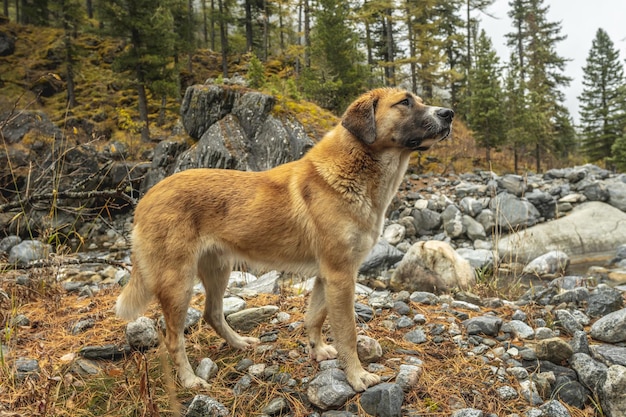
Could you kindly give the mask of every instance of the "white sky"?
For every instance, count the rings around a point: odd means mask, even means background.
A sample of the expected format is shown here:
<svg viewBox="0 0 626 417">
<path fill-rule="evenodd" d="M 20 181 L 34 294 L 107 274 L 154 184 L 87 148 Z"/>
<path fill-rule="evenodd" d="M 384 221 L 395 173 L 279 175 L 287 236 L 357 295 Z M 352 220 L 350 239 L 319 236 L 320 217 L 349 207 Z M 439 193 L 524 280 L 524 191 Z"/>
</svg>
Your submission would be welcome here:
<svg viewBox="0 0 626 417">
<path fill-rule="evenodd" d="M 560 56 L 572 60 L 567 63 L 566 74 L 573 79 L 570 86 L 564 90 L 566 97 L 566 105 L 569 109 L 574 121 L 578 121 L 578 97 L 582 91 L 583 68 L 597 30 L 601 28 L 605 30 L 619 51 L 623 65 L 626 58 L 626 0 L 544 0 L 544 5 L 549 5 L 548 18 L 549 22 L 561 22 L 562 33 L 568 37 L 557 45 L 557 50 Z M 486 12 L 498 19 L 483 14 L 478 16 L 481 21 L 480 25 L 491 38 L 502 62 L 508 62 L 510 51 L 506 44 L 505 34 L 512 31 L 511 22 L 507 14 L 509 9 L 509 0 L 497 0 Z"/>
</svg>

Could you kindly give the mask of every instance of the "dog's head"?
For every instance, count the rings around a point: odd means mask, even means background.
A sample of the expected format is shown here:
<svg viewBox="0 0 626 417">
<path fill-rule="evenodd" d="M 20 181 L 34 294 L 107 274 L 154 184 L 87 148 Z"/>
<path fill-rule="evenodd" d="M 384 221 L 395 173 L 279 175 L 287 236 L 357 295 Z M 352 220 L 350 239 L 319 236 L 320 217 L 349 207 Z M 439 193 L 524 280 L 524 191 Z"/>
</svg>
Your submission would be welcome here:
<svg viewBox="0 0 626 417">
<path fill-rule="evenodd" d="M 390 88 L 382 88 L 369 91 L 361 96 L 349 106 L 342 118 L 342 126 L 360 140 L 369 145 L 377 143 L 389 147 L 399 147 L 410 150 L 422 151 L 430 148 L 433 144 L 446 138 L 451 133 L 451 126 L 454 114 L 453 110 L 445 108 L 425 105 L 421 98 L 409 92 L 400 89 Z"/>
</svg>

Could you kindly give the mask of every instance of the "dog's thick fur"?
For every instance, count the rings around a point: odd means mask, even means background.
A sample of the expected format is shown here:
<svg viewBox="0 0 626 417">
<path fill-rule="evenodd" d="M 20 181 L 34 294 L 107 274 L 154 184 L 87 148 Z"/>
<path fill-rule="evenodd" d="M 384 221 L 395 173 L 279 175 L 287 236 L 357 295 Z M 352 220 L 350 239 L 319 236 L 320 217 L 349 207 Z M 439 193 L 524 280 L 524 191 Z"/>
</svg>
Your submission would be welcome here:
<svg viewBox="0 0 626 417">
<path fill-rule="evenodd" d="M 263 267 L 317 275 L 305 320 L 311 356 L 320 361 L 338 356 L 342 362 L 349 382 L 357 392 L 379 382 L 379 377 L 364 370 L 357 355 L 355 319 L 353 307 L 355 282 L 358 268 L 380 235 L 386 210 L 403 178 L 412 151 L 425 149 L 449 135 L 454 112 L 448 109 L 424 105 L 419 97 L 400 89 L 376 89 L 364 94 L 349 106 L 340 123 L 301 159 L 264 172 L 245 172 L 211 169 L 194 169 L 175 174 L 156 185 L 143 197 L 135 211 L 132 256 L 132 278 L 117 300 L 117 315 L 130 320 L 140 315 L 154 295 L 161 304 L 166 324 L 165 342 L 183 387 L 206 386 L 206 382 L 194 374 L 185 352 L 183 327 L 195 277 L 199 277 L 206 290 L 204 318 L 232 347 L 247 348 L 259 342 L 256 338 L 239 336 L 227 323 L 223 315 L 222 300 L 233 265 L 242 262 Z M 336 348 L 326 343 L 322 333 L 322 324 L 328 314 Z"/>
</svg>

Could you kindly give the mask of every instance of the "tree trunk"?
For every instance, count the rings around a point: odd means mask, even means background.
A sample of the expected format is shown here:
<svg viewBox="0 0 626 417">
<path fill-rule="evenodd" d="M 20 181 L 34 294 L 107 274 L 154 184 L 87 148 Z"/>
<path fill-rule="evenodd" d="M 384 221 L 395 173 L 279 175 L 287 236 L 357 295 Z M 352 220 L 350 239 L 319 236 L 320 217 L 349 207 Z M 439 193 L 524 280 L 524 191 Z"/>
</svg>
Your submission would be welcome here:
<svg viewBox="0 0 626 417">
<path fill-rule="evenodd" d="M 143 76 L 141 73 L 141 69 L 137 67 L 137 74 L 138 82 L 137 86 L 138 98 L 138 107 L 140 119 L 143 125 L 141 129 L 141 136 L 143 141 L 150 141 L 149 124 L 147 102 L 147 98 L 145 88 L 143 81 Z"/>
<path fill-rule="evenodd" d="M 201 3 L 202 7 L 203 23 L 203 32 L 204 46 L 208 48 L 208 36 L 207 17 L 207 13 L 206 0 L 202 0 Z"/>
<path fill-rule="evenodd" d="M 408 37 L 409 51 L 411 59 L 410 66 L 412 92 L 417 95 L 417 71 L 415 59 L 416 54 L 415 47 L 415 42 L 412 23 L 410 6 L 409 5 L 409 0 L 407 0 L 406 7 L 407 21 Z"/>
<path fill-rule="evenodd" d="M 392 15 L 392 9 L 387 9 L 387 34 L 387 51 L 390 65 L 389 70 L 389 76 L 391 85 L 394 86 L 396 85 L 395 75 L 394 52 L 393 28 Z"/>
<path fill-rule="evenodd" d="M 86 7 L 87 15 L 89 19 L 93 19 L 93 7 L 92 0 L 86 0 Z"/>
<path fill-rule="evenodd" d="M 491 162 L 491 148 L 488 146 L 486 146 L 486 165 L 489 166 Z"/>
<path fill-rule="evenodd" d="M 541 171 L 541 160 L 540 162 L 541 154 L 541 148 L 539 143 L 537 143 L 536 146 L 535 150 L 536 162 L 536 172 L 538 175 Z"/>
<path fill-rule="evenodd" d="M 9 15 L 9 0 L 3 0 L 3 10 L 4 14 L 8 19 Z"/>
<path fill-rule="evenodd" d="M 252 9 L 251 0 L 245 0 L 244 4 L 245 12 L 245 19 L 244 19 L 246 38 L 246 50 L 250 53 L 253 49 L 253 38 L 252 15 Z"/>
<path fill-rule="evenodd" d="M 218 0 L 218 4 L 220 17 L 220 24 L 219 22 L 220 30 L 221 45 L 222 67 L 222 74 L 224 78 L 228 78 L 228 60 L 227 62 L 228 54 L 228 45 L 226 21 L 225 12 L 225 8 L 223 4 L 223 0 Z"/>
<path fill-rule="evenodd" d="M 188 23 L 189 27 L 194 27 L 194 23 L 193 18 L 194 20 L 193 0 L 188 0 Z M 192 63 L 193 52 L 192 48 L 189 48 L 188 57 L 188 61 L 187 63 L 188 67 L 187 69 L 190 74 L 193 74 Z M 190 39 L 188 39 L 188 42 L 193 43 L 194 41 L 194 36 L 193 31 L 190 35 Z"/>
<path fill-rule="evenodd" d="M 216 39 L 215 32 L 215 7 L 214 0 L 211 0 L 210 17 L 210 23 L 211 45 L 211 51 L 215 51 L 216 47 L 215 46 L 215 37 Z"/>
<path fill-rule="evenodd" d="M 285 50 L 284 31 L 283 13 L 282 6 L 282 2 L 278 2 L 278 6 L 279 26 L 279 36 L 280 48 L 282 54 Z"/>
<path fill-rule="evenodd" d="M 514 158 L 514 174 L 517 174 L 519 171 L 518 167 L 519 163 L 519 158 L 517 145 L 514 144 L 513 146 Z"/>
<path fill-rule="evenodd" d="M 72 47 L 69 44 L 69 34 L 65 34 L 66 38 L 68 38 L 66 48 L 67 48 L 66 69 L 66 74 L 67 82 L 66 80 L 67 88 L 67 104 L 68 108 L 72 108 L 76 106 L 75 85 L 74 81 L 73 62 L 70 49 L 68 49 Z"/>
<path fill-rule="evenodd" d="M 303 0 L 304 4 L 304 39 L 305 43 L 304 56 L 304 64 L 306 68 L 310 68 L 310 49 L 311 45 L 310 38 L 310 13 L 309 0 Z"/>
<path fill-rule="evenodd" d="M 265 0 L 263 2 L 263 10 L 264 14 L 263 19 L 263 46 L 264 62 L 268 61 L 269 53 L 269 45 L 270 43 L 269 38 L 269 34 L 268 25 L 269 19 L 267 5 L 267 1 Z"/>
<path fill-rule="evenodd" d="M 165 122 L 165 118 L 167 101 L 167 96 L 164 94 L 161 99 L 161 103 L 159 111 L 159 117 L 158 115 L 157 125 L 159 126 L 163 126 Z"/>
</svg>

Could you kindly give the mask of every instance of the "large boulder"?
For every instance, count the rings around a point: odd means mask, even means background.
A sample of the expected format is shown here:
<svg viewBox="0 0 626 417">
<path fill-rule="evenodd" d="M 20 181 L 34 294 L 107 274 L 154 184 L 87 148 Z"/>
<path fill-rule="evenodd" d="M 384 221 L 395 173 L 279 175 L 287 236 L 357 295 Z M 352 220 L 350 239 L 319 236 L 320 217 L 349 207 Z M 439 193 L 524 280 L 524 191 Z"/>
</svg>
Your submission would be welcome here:
<svg viewBox="0 0 626 417">
<path fill-rule="evenodd" d="M 475 283 L 474 271 L 469 262 L 458 254 L 448 243 L 437 241 L 422 241 L 414 244 L 407 252 L 394 272 L 390 281 L 390 287 L 395 290 L 439 292 L 445 292 L 455 288 L 467 289 Z"/>
<path fill-rule="evenodd" d="M 313 146 L 313 142 L 306 134 L 303 127 L 296 121 L 284 116 L 276 117 L 271 114 L 275 101 L 274 97 L 258 92 L 237 88 L 212 85 L 196 85 L 188 88 L 181 106 L 181 117 L 184 128 L 191 137 L 199 141 L 177 158 L 174 171 L 205 167 L 258 171 L 266 170 L 281 164 L 298 159 Z"/>
<path fill-rule="evenodd" d="M 626 224 L 626 213 L 608 204 L 600 202 L 586 202 L 577 207 L 567 216 L 560 219 L 534 226 L 502 237 L 498 243 L 498 249 L 501 259 L 508 261 L 527 262 L 541 255 L 554 250 L 559 250 L 570 256 L 612 251 L 626 240 L 626 228 L 620 225 Z"/>
</svg>

